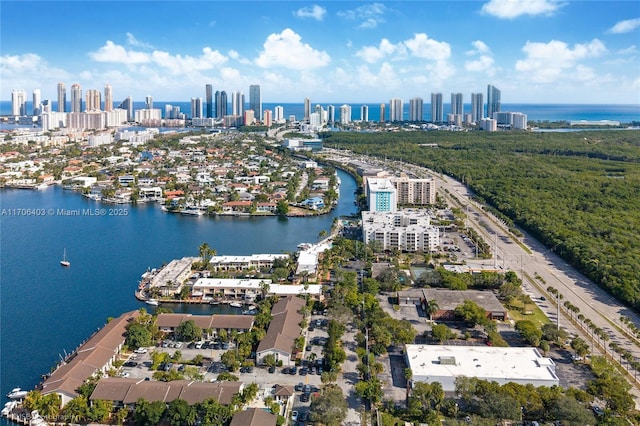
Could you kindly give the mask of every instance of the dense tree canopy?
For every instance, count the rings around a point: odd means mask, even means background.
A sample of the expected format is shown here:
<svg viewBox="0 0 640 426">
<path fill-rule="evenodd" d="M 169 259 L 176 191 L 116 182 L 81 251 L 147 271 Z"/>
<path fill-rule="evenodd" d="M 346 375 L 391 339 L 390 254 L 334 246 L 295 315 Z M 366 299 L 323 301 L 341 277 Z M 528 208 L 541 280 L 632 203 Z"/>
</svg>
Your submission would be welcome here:
<svg viewBox="0 0 640 426">
<path fill-rule="evenodd" d="M 330 145 L 347 148 L 357 153 L 365 153 L 416 164 L 453 176 L 468 185 L 481 201 L 486 202 L 551 248 L 590 278 L 608 290 L 620 300 L 640 311 L 640 232 L 640 227 L 630 225 L 640 223 L 640 138 L 637 131 L 618 130 L 559 133 L 496 132 L 466 132 L 330 133 L 322 135 Z M 427 148 L 425 144 L 437 144 L 438 148 Z"/>
</svg>

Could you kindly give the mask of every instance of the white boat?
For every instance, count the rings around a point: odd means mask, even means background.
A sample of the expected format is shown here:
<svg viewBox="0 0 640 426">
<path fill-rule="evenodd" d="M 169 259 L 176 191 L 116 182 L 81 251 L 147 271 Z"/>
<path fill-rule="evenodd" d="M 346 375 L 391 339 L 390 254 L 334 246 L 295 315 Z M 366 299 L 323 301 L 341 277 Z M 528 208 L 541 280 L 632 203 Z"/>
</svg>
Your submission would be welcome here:
<svg viewBox="0 0 640 426">
<path fill-rule="evenodd" d="M 25 398 L 28 393 L 28 391 L 21 390 L 20 388 L 16 388 L 7 394 L 7 397 L 14 400 L 21 399 Z"/>
<path fill-rule="evenodd" d="M 63 258 L 60 262 L 61 265 L 66 267 L 70 266 L 70 262 L 66 259 L 66 247 L 63 252 Z"/>
<path fill-rule="evenodd" d="M 186 215 L 201 216 L 204 214 L 203 211 L 195 208 L 188 208 L 183 210 L 182 211 L 181 209 L 180 214 Z"/>
<path fill-rule="evenodd" d="M 7 402 L 4 407 L 1 411 L 1 415 L 6 417 L 7 416 L 10 414 L 17 405 L 18 403 L 18 401 L 13 400 L 8 402 Z"/>
<path fill-rule="evenodd" d="M 149 299 L 144 302 L 147 304 L 153 306 L 158 306 L 159 304 L 158 300 L 154 299 Z"/>
<path fill-rule="evenodd" d="M 229 305 L 229 306 L 237 308 L 241 308 L 242 306 L 243 305 L 239 302 L 231 302 Z"/>
</svg>

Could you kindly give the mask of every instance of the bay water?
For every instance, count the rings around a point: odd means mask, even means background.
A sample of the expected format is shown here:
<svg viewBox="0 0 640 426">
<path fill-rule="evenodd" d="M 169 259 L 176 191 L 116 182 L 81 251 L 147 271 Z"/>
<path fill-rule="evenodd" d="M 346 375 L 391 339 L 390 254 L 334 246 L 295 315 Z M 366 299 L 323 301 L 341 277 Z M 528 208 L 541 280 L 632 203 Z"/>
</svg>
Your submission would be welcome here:
<svg viewBox="0 0 640 426">
<path fill-rule="evenodd" d="M 107 317 L 115 317 L 124 312 L 148 306 L 136 300 L 133 295 L 141 276 L 148 268 L 157 268 L 177 257 L 198 256 L 198 248 L 204 241 L 220 255 L 244 255 L 266 253 L 295 252 L 299 243 L 318 241 L 321 230 L 329 231 L 335 217 L 353 214 L 358 210 L 354 204 L 355 180 L 345 172 L 338 171 L 341 182 L 339 203 L 330 214 L 312 217 L 285 218 L 271 217 L 198 217 L 164 213 L 157 204 L 127 205 L 109 205 L 90 200 L 75 192 L 63 190 L 58 186 L 39 191 L 6 189 L 0 191 L 0 387 L 1 395 L 5 395 L 13 388 L 33 389 L 58 361 L 106 323 Z M 105 215 L 87 215 L 69 216 L 64 213 L 101 208 L 107 210 Z M 189 306 L 196 313 L 211 313 L 215 306 Z M 60 265 L 64 249 L 72 266 L 65 268 Z M 188 310 L 182 305 L 167 306 L 178 311 Z M 7 424 L 3 418 L 0 424 Z"/>
</svg>

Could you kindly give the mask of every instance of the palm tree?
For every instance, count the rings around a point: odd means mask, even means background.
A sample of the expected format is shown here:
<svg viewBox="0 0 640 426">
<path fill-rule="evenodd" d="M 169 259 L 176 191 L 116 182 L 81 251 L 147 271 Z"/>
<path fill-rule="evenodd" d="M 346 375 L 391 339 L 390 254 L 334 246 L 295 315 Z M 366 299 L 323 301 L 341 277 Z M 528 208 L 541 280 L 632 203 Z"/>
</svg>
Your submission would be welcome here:
<svg viewBox="0 0 640 426">
<path fill-rule="evenodd" d="M 439 307 L 437 302 L 435 299 L 431 299 L 425 303 L 425 313 L 430 316 L 429 317 L 430 321 L 432 321 L 432 315 L 438 311 Z"/>
</svg>

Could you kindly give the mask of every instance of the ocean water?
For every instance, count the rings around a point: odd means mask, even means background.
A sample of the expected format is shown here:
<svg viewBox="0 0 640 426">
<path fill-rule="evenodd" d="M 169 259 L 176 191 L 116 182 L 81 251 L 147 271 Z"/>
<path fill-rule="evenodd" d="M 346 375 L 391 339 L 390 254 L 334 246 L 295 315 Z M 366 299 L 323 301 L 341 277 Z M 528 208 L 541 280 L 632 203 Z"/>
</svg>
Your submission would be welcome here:
<svg viewBox="0 0 640 426">
<path fill-rule="evenodd" d="M 585 104 L 502 104 L 502 111 L 521 112 L 527 114 L 530 121 L 611 120 L 627 123 L 634 121 L 640 121 L 640 104 L 625 105 Z M 352 109 L 352 120 L 361 120 L 361 107 L 367 104 L 369 121 L 380 121 L 380 103 L 363 104 L 344 102 L 331 103 L 336 109 L 335 119 L 339 119 L 339 108 L 344 104 L 350 105 Z M 274 110 L 276 106 L 282 106 L 284 111 L 284 117 L 288 119 L 290 115 L 294 115 L 298 120 L 304 116 L 304 105 L 300 103 L 263 103 L 263 110 Z M 154 101 L 154 107 L 164 110 L 166 104 L 180 107 L 180 111 L 190 116 L 191 102 L 169 101 Z M 0 101 L 0 115 L 9 115 L 11 111 L 11 101 Z M 431 121 L 431 104 L 426 102 L 423 106 L 425 121 Z M 408 121 L 409 109 L 409 104 L 405 103 L 403 109 L 404 119 Z M 312 111 L 318 104 L 326 110 L 330 103 L 312 103 Z M 134 109 L 144 109 L 144 102 L 134 102 Z M 445 115 L 450 112 L 450 104 L 444 104 L 444 111 Z M 464 113 L 471 111 L 471 104 L 464 104 Z M 389 104 L 385 103 L 387 121 L 389 117 Z M 53 109 L 57 110 L 57 102 L 53 101 Z M 28 102 L 28 111 L 32 110 L 31 102 Z M 120 103 L 115 101 L 116 106 Z"/>
<path fill-rule="evenodd" d="M 105 323 L 108 317 L 117 316 L 124 312 L 148 306 L 136 300 L 134 294 L 141 274 L 149 268 L 159 267 L 172 259 L 187 256 L 198 256 L 198 246 L 205 241 L 221 255 L 293 252 L 301 242 L 316 242 L 322 229 L 328 231 L 335 217 L 357 212 L 354 203 L 355 179 L 340 170 L 341 187 L 338 207 L 328 215 L 306 218 L 242 218 L 236 217 L 214 218 L 184 216 L 164 213 L 154 204 L 114 206 L 127 214 L 116 216 L 63 216 L 55 213 L 42 216 L 15 216 L 14 209 L 57 209 L 114 208 L 85 198 L 76 193 L 53 187 L 41 191 L 21 190 L 0 190 L 0 280 L 0 395 L 5 395 L 13 388 L 33 389 L 40 381 L 40 377 L 59 361 L 61 356 L 71 351 Z M 176 311 L 190 310 L 196 313 L 211 313 L 215 306 L 173 306 Z M 59 263 L 65 249 L 71 267 L 63 268 Z M 0 424 L 7 424 L 3 418 Z"/>
</svg>

